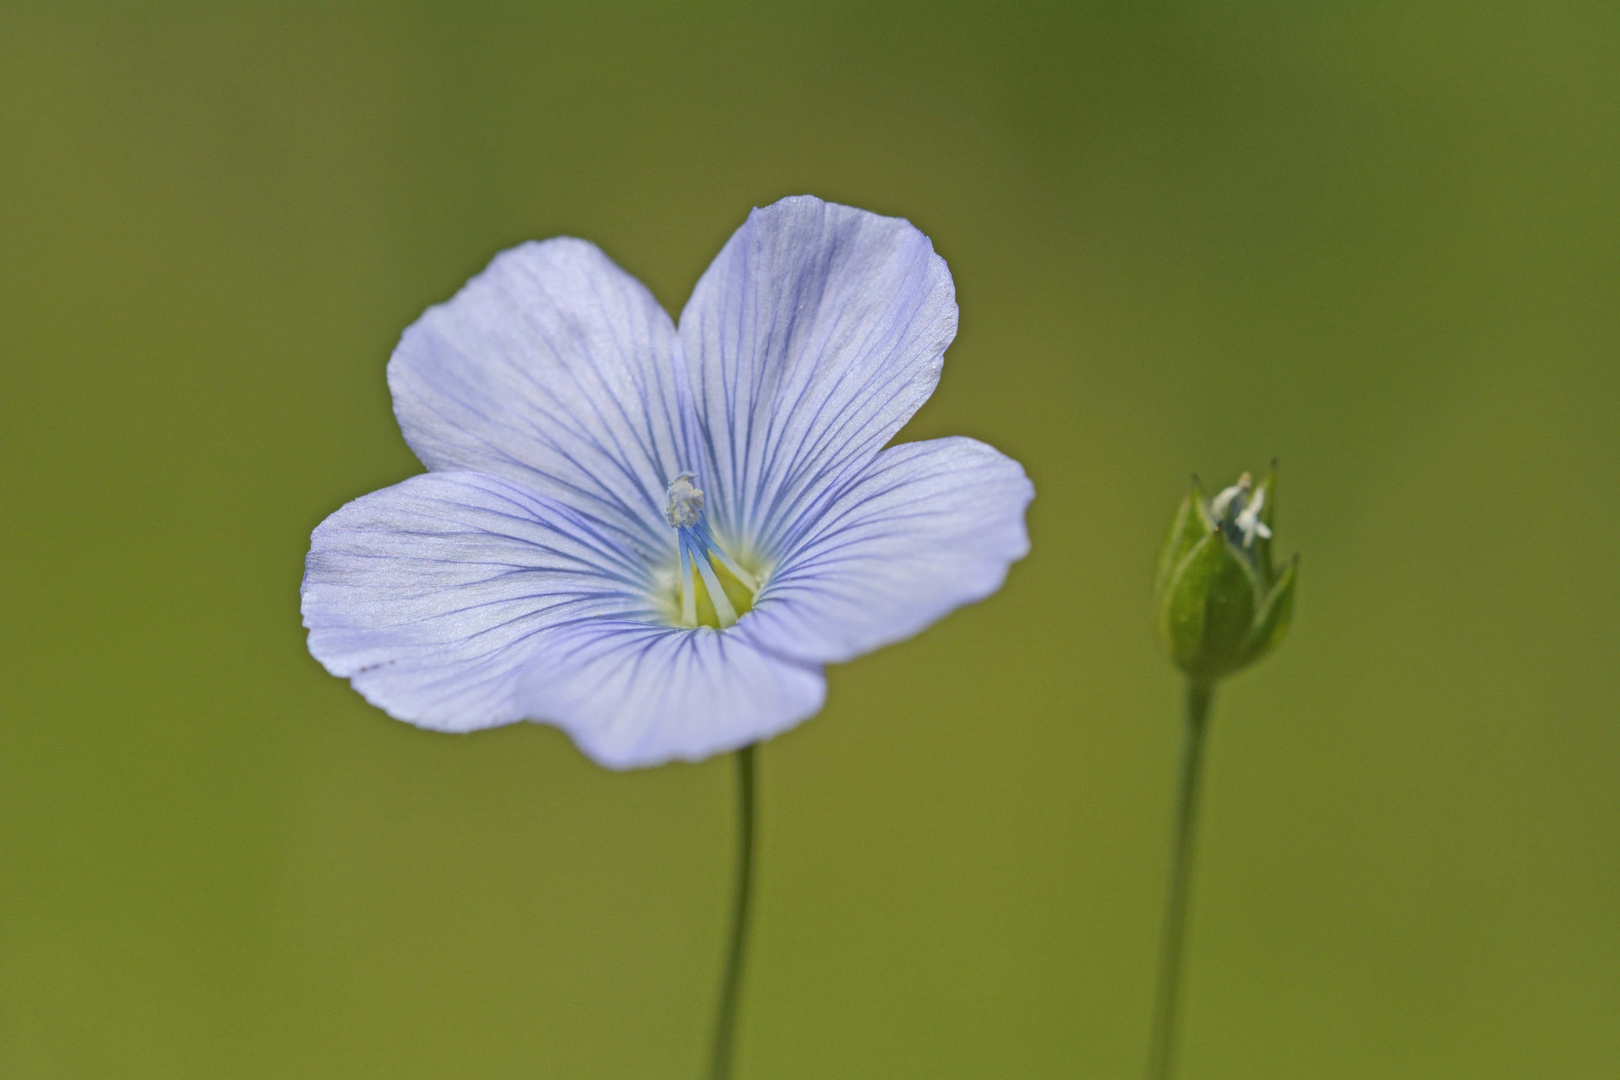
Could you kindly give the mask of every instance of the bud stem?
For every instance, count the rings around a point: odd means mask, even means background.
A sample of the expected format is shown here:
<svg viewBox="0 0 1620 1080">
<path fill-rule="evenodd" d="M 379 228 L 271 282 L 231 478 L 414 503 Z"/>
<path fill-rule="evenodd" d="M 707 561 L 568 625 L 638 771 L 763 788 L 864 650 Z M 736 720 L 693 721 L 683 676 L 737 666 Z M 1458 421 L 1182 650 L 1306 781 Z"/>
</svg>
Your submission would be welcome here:
<svg viewBox="0 0 1620 1080">
<path fill-rule="evenodd" d="M 1193 855 L 1194 851 L 1205 740 L 1213 694 L 1213 683 L 1188 680 L 1183 750 L 1178 792 L 1172 859 L 1161 940 L 1160 959 L 1147 1080 L 1168 1080 L 1173 1074 L 1177 1037 L 1179 991 Z"/>
</svg>

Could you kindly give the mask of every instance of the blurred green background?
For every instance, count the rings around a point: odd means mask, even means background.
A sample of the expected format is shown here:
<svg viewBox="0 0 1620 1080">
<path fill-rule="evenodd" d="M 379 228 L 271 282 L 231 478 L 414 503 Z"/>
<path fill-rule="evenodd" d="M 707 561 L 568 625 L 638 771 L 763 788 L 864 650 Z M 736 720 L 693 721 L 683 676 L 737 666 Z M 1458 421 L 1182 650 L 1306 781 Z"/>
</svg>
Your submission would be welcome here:
<svg viewBox="0 0 1620 1080">
<path fill-rule="evenodd" d="M 0 17 L 0 1068 L 5 1077 L 684 1077 L 698 1074 L 717 980 L 731 862 L 731 763 L 609 774 L 540 725 L 449 738 L 390 721 L 306 655 L 296 595 L 310 528 L 346 500 L 420 470 L 393 423 L 382 369 L 401 329 L 507 245 L 566 232 L 596 241 L 674 310 L 748 208 L 801 191 L 912 219 L 951 263 L 963 317 L 939 392 L 901 437 L 971 433 L 1022 460 L 1037 483 L 1032 552 L 999 595 L 904 644 L 834 670 L 825 713 L 762 750 L 763 873 L 738 1065 L 743 1078 L 1133 1077 L 1142 1069 L 1178 737 L 1179 683 L 1152 642 L 1149 582 L 1157 540 L 1194 469 L 1214 485 L 1281 457 L 1280 551 L 1304 553 L 1298 619 L 1284 649 L 1221 694 L 1192 924 L 1184 1077 L 1604 1077 L 1620 1075 L 1620 584 L 1615 470 L 1620 461 L 1620 9 L 1613 5 L 888 5 L 867 0 L 796 10 L 755 5 L 8 6 Z"/>
</svg>

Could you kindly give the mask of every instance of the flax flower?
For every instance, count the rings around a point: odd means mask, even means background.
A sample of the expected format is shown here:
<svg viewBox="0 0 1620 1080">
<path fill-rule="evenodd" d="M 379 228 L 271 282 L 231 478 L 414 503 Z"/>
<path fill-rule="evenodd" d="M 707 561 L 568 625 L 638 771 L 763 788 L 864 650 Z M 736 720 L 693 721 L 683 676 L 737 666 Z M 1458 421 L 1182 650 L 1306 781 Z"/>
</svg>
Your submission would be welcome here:
<svg viewBox="0 0 1620 1080">
<path fill-rule="evenodd" d="M 910 636 L 957 607 L 992 594 L 1028 545 L 1022 517 L 1034 491 L 1019 465 L 982 442 L 956 437 L 884 447 L 933 391 L 958 320 L 951 277 L 927 238 L 907 222 L 799 196 L 753 212 L 702 277 L 676 326 L 647 289 L 586 241 L 562 238 L 512 248 L 406 330 L 387 367 L 394 408 L 407 442 L 430 471 L 346 504 L 314 530 L 301 595 L 312 655 L 390 715 L 425 728 L 459 733 L 527 719 L 557 724 L 596 762 L 619 769 L 703 757 L 753 744 L 813 716 L 825 699 L 824 667 Z"/>
</svg>

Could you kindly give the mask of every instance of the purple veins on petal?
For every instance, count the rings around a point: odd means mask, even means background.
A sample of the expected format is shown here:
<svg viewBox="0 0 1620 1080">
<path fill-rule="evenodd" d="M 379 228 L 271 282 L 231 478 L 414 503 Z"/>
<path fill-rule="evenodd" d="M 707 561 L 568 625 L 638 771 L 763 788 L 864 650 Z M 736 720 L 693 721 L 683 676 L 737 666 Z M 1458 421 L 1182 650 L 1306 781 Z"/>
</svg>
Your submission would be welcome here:
<svg viewBox="0 0 1620 1080">
<path fill-rule="evenodd" d="M 302 594 L 311 653 L 393 716 L 425 727 L 459 732 L 528 718 L 558 724 L 597 762 L 620 768 L 703 756 L 766 738 L 814 714 L 826 689 L 820 667 L 913 634 L 955 607 L 990 595 L 1029 546 L 1022 519 L 1033 490 L 1018 464 L 973 439 L 946 439 L 882 449 L 934 389 L 958 318 L 950 274 L 926 237 L 908 223 L 803 196 L 753 211 L 698 283 L 676 326 L 644 287 L 584 240 L 558 239 L 513 248 L 406 330 L 388 366 L 396 413 L 408 442 L 431 471 L 343 506 L 313 533 Z"/>
</svg>

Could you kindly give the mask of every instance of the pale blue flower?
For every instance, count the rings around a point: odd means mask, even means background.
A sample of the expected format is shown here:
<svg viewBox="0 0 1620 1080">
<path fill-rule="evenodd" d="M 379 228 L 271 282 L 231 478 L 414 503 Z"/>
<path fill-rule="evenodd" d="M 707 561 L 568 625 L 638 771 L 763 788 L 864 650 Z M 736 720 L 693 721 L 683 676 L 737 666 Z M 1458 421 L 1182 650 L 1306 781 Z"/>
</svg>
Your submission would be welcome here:
<svg viewBox="0 0 1620 1080">
<path fill-rule="evenodd" d="M 985 444 L 961 437 L 883 447 L 933 391 L 958 320 L 951 277 L 927 238 L 907 222 L 799 196 L 753 212 L 700 280 L 676 327 L 649 292 L 591 244 L 567 237 L 515 247 L 406 330 L 387 368 L 396 414 L 408 443 L 430 471 L 345 505 L 314 530 L 301 593 L 312 655 L 392 716 L 434 730 L 462 732 L 528 719 L 558 724 L 597 762 L 619 768 L 706 757 L 775 735 L 816 713 L 825 698 L 823 667 L 913 635 L 954 608 L 992 594 L 1029 547 L 1022 517 L 1034 491 L 1019 465 Z"/>
</svg>

